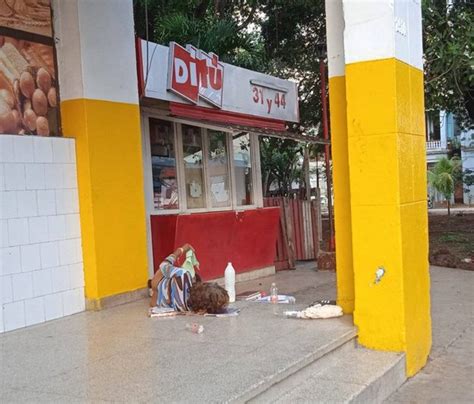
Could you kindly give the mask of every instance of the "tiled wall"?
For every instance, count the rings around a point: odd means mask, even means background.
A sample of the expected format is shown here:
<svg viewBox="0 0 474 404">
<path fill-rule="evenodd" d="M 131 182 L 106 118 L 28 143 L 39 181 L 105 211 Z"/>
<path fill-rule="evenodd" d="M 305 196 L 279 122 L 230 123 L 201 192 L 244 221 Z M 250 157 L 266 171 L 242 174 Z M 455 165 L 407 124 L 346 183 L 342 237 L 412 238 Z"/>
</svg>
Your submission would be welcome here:
<svg viewBox="0 0 474 404">
<path fill-rule="evenodd" d="M 85 307 L 84 286 L 75 156 L 75 144 L 73 139 L 21 136 L 0 135 L 0 222 L 1 226 L 0 241 L 0 333 L 83 311 Z"/>
</svg>

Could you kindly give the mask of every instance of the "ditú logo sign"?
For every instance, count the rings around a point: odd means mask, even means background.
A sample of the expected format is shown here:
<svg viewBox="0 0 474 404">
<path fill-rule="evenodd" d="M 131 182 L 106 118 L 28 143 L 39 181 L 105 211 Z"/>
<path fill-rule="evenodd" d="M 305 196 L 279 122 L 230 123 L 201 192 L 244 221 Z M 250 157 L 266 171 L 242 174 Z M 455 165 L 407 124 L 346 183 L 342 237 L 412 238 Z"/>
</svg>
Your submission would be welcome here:
<svg viewBox="0 0 474 404">
<path fill-rule="evenodd" d="M 199 98 L 219 108 L 222 108 L 222 102 L 224 71 L 224 65 L 219 62 L 218 56 L 212 53 L 208 54 L 198 49 L 191 45 L 187 45 L 185 49 L 172 41 L 170 45 L 168 81 L 168 90 L 197 105 Z"/>
</svg>

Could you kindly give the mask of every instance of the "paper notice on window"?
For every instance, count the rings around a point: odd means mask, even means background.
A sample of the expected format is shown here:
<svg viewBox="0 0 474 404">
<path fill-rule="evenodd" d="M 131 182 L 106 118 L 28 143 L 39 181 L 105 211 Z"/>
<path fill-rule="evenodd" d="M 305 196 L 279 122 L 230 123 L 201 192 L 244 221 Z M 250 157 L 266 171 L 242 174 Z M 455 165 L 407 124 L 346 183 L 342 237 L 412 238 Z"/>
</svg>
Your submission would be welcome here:
<svg viewBox="0 0 474 404">
<path fill-rule="evenodd" d="M 225 187 L 225 182 L 224 177 L 220 176 L 212 178 L 211 191 L 216 202 L 220 203 L 225 202 L 229 200 L 229 193 L 227 189 Z"/>
</svg>

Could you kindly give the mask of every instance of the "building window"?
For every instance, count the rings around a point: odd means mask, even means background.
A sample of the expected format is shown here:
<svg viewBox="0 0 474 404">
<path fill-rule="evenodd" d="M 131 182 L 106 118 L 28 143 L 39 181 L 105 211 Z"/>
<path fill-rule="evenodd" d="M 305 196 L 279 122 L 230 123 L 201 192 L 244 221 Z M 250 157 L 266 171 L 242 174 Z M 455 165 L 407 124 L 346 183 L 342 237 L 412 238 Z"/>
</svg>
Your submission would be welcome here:
<svg viewBox="0 0 474 404">
<path fill-rule="evenodd" d="M 183 212 L 196 212 L 238 209 L 248 209 L 262 205 L 262 197 L 258 189 L 260 185 L 259 179 L 258 142 L 256 135 L 246 132 L 232 132 L 213 127 L 201 127 L 153 115 L 146 117 L 150 133 L 145 138 L 145 145 L 150 151 L 150 160 L 147 165 L 151 168 L 151 174 L 147 187 L 147 194 L 153 197 L 153 204 L 148 205 L 152 214 L 177 214 Z"/>
<path fill-rule="evenodd" d="M 203 159 L 204 155 L 203 146 L 203 140 L 201 128 L 182 124 L 183 155 L 185 187 L 187 208 L 190 209 L 206 208 L 206 190 L 204 180 L 204 163 Z"/>
<path fill-rule="evenodd" d="M 232 139 L 233 145 L 235 180 L 235 184 L 236 202 L 237 206 L 242 206 L 254 204 L 252 175 L 253 177 L 252 166 L 251 141 L 249 133 L 243 132 L 242 133 L 234 134 Z"/>
<path fill-rule="evenodd" d="M 210 202 L 212 208 L 223 208 L 231 206 L 231 191 L 229 173 L 229 160 L 227 140 L 227 134 L 224 132 L 208 130 L 207 137 L 208 145 L 207 143 L 208 155 L 207 166 L 209 189 L 210 187 Z"/>
<path fill-rule="evenodd" d="M 174 126 L 172 122 L 154 119 L 149 119 L 150 137 L 150 144 L 152 168 L 154 208 L 160 210 L 164 210 L 179 209 L 179 198 L 177 174 L 175 138 L 173 130 Z"/>
</svg>

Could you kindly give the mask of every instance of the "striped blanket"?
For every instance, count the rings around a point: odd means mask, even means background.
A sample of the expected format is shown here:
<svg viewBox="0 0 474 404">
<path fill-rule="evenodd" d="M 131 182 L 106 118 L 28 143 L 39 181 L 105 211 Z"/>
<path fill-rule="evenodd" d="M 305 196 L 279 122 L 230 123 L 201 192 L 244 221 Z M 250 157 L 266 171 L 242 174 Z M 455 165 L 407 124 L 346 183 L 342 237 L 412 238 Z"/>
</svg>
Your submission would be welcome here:
<svg viewBox="0 0 474 404">
<path fill-rule="evenodd" d="M 158 284 L 157 289 L 158 294 L 157 299 L 157 306 L 171 308 L 177 311 L 186 311 L 190 310 L 187 304 L 190 288 L 192 285 L 192 276 L 188 271 L 182 268 L 174 266 L 175 260 L 174 256 L 170 254 L 160 265 L 160 269 L 164 276 Z"/>
</svg>

